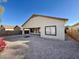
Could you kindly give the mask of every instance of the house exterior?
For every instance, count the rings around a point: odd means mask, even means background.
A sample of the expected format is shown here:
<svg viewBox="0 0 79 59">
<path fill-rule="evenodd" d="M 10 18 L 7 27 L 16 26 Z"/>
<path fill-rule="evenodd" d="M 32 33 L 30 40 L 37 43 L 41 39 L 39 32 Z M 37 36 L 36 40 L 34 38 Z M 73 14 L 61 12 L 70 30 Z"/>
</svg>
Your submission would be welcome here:
<svg viewBox="0 0 79 59">
<path fill-rule="evenodd" d="M 74 40 L 79 41 L 79 23 L 77 23 L 73 25 L 68 27 L 68 35 L 70 35 Z"/>
<path fill-rule="evenodd" d="M 5 29 L 3 25 L 0 25 L 0 32 L 3 31 L 5 31 Z"/>
<path fill-rule="evenodd" d="M 14 32 L 16 35 L 21 34 L 22 34 L 22 30 L 20 26 L 16 25 L 14 28 Z"/>
<path fill-rule="evenodd" d="M 72 25 L 72 29 L 77 30 L 79 31 L 79 23 L 75 23 L 77 24 Z"/>
<path fill-rule="evenodd" d="M 14 31 L 21 31 L 21 27 L 20 27 L 16 25 L 14 28 Z"/>
<path fill-rule="evenodd" d="M 0 25 L 0 30 L 3 31 L 14 31 L 14 26 L 4 25 Z"/>
<path fill-rule="evenodd" d="M 79 33 L 79 23 L 77 23 L 71 26 L 68 26 L 68 30 L 72 35 L 73 31 L 75 33 Z"/>
<path fill-rule="evenodd" d="M 21 31 L 21 27 L 20 27 L 16 25 L 16 26 L 4 25 L 0 25 L 0 31 Z"/>
<path fill-rule="evenodd" d="M 55 17 L 47 16 L 34 14 L 22 25 L 23 29 L 23 34 L 29 33 L 30 34 L 37 34 L 41 36 L 42 37 L 46 38 L 50 38 L 62 40 L 65 40 L 65 34 L 64 29 L 65 31 L 65 25 L 64 27 L 65 23 L 69 20 L 68 19 Z"/>
<path fill-rule="evenodd" d="M 14 31 L 14 26 L 6 25 L 4 25 L 5 31 Z"/>
<path fill-rule="evenodd" d="M 71 32 L 72 28 L 72 26 L 65 26 L 65 33 L 67 33 Z"/>
<path fill-rule="evenodd" d="M 4 36 L 11 35 L 18 35 L 22 34 L 22 31 L 20 26 L 16 26 L 4 25 L 0 25 L 0 36 Z"/>
</svg>

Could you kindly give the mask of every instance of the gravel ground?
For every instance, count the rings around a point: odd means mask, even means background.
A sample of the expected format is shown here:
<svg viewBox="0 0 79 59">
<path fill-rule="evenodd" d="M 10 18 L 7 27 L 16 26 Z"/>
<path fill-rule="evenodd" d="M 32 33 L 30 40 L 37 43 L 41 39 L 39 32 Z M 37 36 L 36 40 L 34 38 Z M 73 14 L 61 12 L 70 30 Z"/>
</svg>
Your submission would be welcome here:
<svg viewBox="0 0 79 59">
<path fill-rule="evenodd" d="M 6 52 L 6 49 L 7 51 L 8 49 L 7 54 L 2 53 L 3 54 L 2 57 L 4 56 L 5 57 L 7 55 L 10 57 L 2 58 L 0 58 L 1 59 L 13 59 L 11 58 L 16 59 L 79 59 L 79 44 L 74 41 L 69 40 L 65 41 L 58 40 L 50 39 L 41 38 L 37 36 L 32 36 L 28 38 L 25 38 L 17 36 L 11 36 L 13 37 L 8 37 L 10 41 L 16 38 L 17 40 L 14 41 L 23 41 L 21 40 L 25 41 L 29 41 L 29 43 L 24 43 L 24 46 L 23 44 L 19 45 L 17 45 L 13 44 L 15 45 L 13 49 L 12 47 L 9 48 L 7 48 L 3 51 Z M 16 47 L 17 47 L 19 48 L 14 48 Z M 21 47 L 18 47 L 19 46 Z"/>
</svg>

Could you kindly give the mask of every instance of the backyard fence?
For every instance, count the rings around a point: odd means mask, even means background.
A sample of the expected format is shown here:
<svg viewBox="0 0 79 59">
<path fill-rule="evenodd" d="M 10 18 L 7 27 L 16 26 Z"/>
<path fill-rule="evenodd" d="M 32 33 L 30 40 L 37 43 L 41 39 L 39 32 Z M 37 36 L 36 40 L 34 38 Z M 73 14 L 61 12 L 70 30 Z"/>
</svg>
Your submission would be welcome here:
<svg viewBox="0 0 79 59">
<path fill-rule="evenodd" d="M 18 35 L 22 34 L 22 31 L 0 31 L 0 36 L 5 36 L 14 35 Z"/>
<path fill-rule="evenodd" d="M 77 30 L 72 29 L 68 31 L 67 30 L 67 34 L 74 39 L 74 40 L 79 41 L 79 31 Z"/>
</svg>

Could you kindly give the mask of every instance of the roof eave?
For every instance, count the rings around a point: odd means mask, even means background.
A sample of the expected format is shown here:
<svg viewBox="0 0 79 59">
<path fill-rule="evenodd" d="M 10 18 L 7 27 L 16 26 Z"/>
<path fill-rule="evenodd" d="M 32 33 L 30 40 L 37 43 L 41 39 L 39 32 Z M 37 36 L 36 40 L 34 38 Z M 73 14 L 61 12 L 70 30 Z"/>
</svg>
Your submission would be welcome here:
<svg viewBox="0 0 79 59">
<path fill-rule="evenodd" d="M 63 18 L 55 17 L 47 16 L 35 14 L 33 14 L 25 23 L 21 25 L 23 27 L 25 24 L 26 23 L 33 17 L 38 16 L 40 16 L 52 18 L 60 19 L 66 22 L 69 20 L 67 18 Z"/>
</svg>

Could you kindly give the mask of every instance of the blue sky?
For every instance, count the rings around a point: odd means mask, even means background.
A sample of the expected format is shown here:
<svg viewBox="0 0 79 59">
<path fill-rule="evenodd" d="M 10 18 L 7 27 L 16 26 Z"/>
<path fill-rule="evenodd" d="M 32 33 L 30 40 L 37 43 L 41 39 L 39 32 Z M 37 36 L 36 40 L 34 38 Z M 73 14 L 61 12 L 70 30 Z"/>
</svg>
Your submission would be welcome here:
<svg viewBox="0 0 79 59">
<path fill-rule="evenodd" d="M 2 20 L 0 24 L 7 25 L 20 25 L 24 23 L 32 14 L 40 14 L 44 15 L 53 16 L 59 17 L 68 18 L 69 20 L 66 25 L 71 25 L 77 22 L 79 22 L 79 0 L 8 0 L 8 2 L 6 3 L 0 3 L 0 5 L 1 5 L 5 7 L 5 11 L 2 17 Z"/>
</svg>

